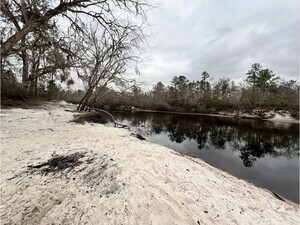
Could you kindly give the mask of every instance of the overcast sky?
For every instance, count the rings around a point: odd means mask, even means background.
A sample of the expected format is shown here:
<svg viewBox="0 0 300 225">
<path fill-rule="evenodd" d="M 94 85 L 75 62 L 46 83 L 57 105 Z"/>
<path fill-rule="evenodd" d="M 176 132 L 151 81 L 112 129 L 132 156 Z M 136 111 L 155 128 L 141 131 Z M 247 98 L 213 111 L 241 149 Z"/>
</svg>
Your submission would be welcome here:
<svg viewBox="0 0 300 225">
<path fill-rule="evenodd" d="M 245 74 L 252 64 L 257 62 L 262 64 L 264 68 L 271 69 L 278 75 L 287 79 L 299 79 L 299 0 L 171 0 L 163 0 L 158 7 L 149 14 L 149 19 L 151 34 L 149 42 L 150 48 L 145 55 L 148 59 L 139 66 L 141 73 L 140 79 L 146 87 L 150 87 L 159 81 L 169 85 L 171 80 L 174 76 L 184 75 L 190 80 L 200 80 L 201 74 L 205 69 L 214 80 L 225 77 L 237 80 L 245 80 Z"/>
</svg>

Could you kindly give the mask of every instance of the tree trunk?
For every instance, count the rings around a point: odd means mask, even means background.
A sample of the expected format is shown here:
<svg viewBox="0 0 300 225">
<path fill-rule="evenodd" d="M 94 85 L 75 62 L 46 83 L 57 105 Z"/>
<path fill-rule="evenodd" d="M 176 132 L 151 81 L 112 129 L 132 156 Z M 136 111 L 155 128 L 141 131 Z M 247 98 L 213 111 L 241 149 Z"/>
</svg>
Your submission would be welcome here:
<svg viewBox="0 0 300 225">
<path fill-rule="evenodd" d="M 254 93 L 255 87 L 253 82 L 252 88 L 251 99 L 251 101 L 250 101 L 252 109 L 251 110 L 255 107 L 254 97 Z"/>
<path fill-rule="evenodd" d="M 29 72 L 29 64 L 28 55 L 26 50 L 25 50 L 21 52 L 21 57 L 23 62 L 22 73 L 22 85 L 25 91 L 26 91 L 26 95 L 28 94 L 29 86 L 29 82 L 28 78 Z M 21 40 L 22 46 L 25 46 L 26 42 L 25 38 L 24 38 Z"/>
<path fill-rule="evenodd" d="M 36 96 L 38 95 L 37 86 L 38 82 L 38 78 L 37 77 L 34 81 L 34 86 L 33 95 Z"/>
<path fill-rule="evenodd" d="M 88 89 L 86 93 L 82 99 L 81 100 L 77 108 L 77 110 L 81 111 L 84 110 L 85 106 L 89 105 L 88 104 L 88 102 L 90 98 L 92 95 L 93 89 Z"/>
<path fill-rule="evenodd" d="M 36 79 L 29 81 L 29 85 L 28 94 L 31 96 L 37 96 L 37 77 Z"/>
</svg>

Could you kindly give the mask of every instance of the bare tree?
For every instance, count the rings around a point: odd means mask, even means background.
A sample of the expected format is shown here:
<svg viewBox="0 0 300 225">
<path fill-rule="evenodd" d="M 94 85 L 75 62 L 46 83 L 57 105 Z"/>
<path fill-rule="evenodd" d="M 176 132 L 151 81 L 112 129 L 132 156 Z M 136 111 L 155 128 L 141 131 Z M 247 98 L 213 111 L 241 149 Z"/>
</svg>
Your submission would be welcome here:
<svg viewBox="0 0 300 225">
<path fill-rule="evenodd" d="M 137 55 L 139 48 L 139 42 L 143 40 L 142 34 L 138 28 L 131 27 L 129 24 L 119 29 L 118 32 L 113 35 L 109 34 L 105 29 L 99 32 L 99 29 L 91 28 L 87 29 L 87 31 L 76 44 L 81 47 L 82 51 L 83 51 L 80 57 L 80 65 L 76 69 L 78 76 L 83 82 L 87 91 L 79 104 L 78 109 L 82 110 L 86 106 L 96 102 L 101 93 L 109 84 L 113 84 L 116 86 L 123 86 L 134 81 L 125 76 L 124 76 L 128 67 L 129 63 L 138 62 L 139 58 Z"/>
</svg>

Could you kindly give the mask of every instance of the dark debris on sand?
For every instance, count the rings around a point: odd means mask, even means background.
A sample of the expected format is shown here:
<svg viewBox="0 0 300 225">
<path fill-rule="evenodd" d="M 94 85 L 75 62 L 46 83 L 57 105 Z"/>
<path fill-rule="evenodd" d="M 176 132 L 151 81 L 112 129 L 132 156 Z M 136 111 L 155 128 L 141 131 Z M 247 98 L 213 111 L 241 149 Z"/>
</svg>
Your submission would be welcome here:
<svg viewBox="0 0 300 225">
<path fill-rule="evenodd" d="M 78 114 L 74 115 L 74 119 L 70 121 L 73 122 L 80 124 L 84 124 L 86 122 L 93 123 L 97 123 L 104 124 L 108 122 L 107 118 L 103 117 L 99 112 L 86 112 L 88 113 Z"/>
<path fill-rule="evenodd" d="M 72 169 L 82 163 L 79 159 L 84 157 L 86 153 L 78 152 L 76 153 L 75 153 L 67 155 L 61 155 L 55 156 L 50 159 L 46 162 L 36 165 L 29 165 L 28 168 L 33 169 L 40 169 L 41 172 L 46 175 L 49 173 L 55 173 L 68 169 Z"/>
</svg>

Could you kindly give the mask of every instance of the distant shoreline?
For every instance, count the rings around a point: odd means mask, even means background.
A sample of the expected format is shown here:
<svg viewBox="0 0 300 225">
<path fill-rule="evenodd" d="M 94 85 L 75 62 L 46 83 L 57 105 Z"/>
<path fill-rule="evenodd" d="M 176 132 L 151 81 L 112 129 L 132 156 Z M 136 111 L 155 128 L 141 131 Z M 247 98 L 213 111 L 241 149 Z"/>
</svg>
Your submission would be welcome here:
<svg viewBox="0 0 300 225">
<path fill-rule="evenodd" d="M 290 123 L 298 123 L 299 125 L 299 120 L 296 119 L 292 117 L 288 116 L 285 118 L 278 118 L 280 119 L 274 118 L 265 118 L 254 115 L 247 114 L 243 114 L 243 113 L 238 116 L 234 113 L 226 112 L 218 114 L 214 113 L 211 114 L 207 113 L 202 113 L 186 112 L 166 111 L 155 110 L 141 109 L 137 108 L 131 111 L 134 112 L 142 112 L 157 113 L 172 114 L 187 115 L 200 116 L 219 117 L 226 118 L 245 119 L 251 119 L 258 120 L 275 122 Z M 122 112 L 124 111 L 119 111 Z"/>
<path fill-rule="evenodd" d="M 238 117 L 235 112 L 221 111 L 218 113 L 199 113 L 195 112 L 175 111 L 167 111 L 147 109 L 136 108 L 134 107 L 128 106 L 126 110 L 118 109 L 105 109 L 106 111 L 127 112 L 144 112 L 155 113 L 174 114 L 183 115 L 202 116 L 217 117 L 224 118 L 247 119 L 266 121 L 276 122 L 283 123 L 291 123 L 298 124 L 300 123 L 299 119 L 289 116 L 281 116 L 277 112 L 273 118 L 265 118 L 257 115 L 253 115 L 246 113 L 241 113 Z M 45 99 L 44 100 L 40 100 L 29 102 L 18 101 L 8 100 L 2 100 L 1 103 L 1 107 L 2 109 L 13 108 L 30 108 L 37 107 L 42 104 L 47 102 Z M 53 100 L 50 102 L 60 102 L 57 100 Z M 271 112 L 270 110 L 269 113 Z"/>
</svg>

